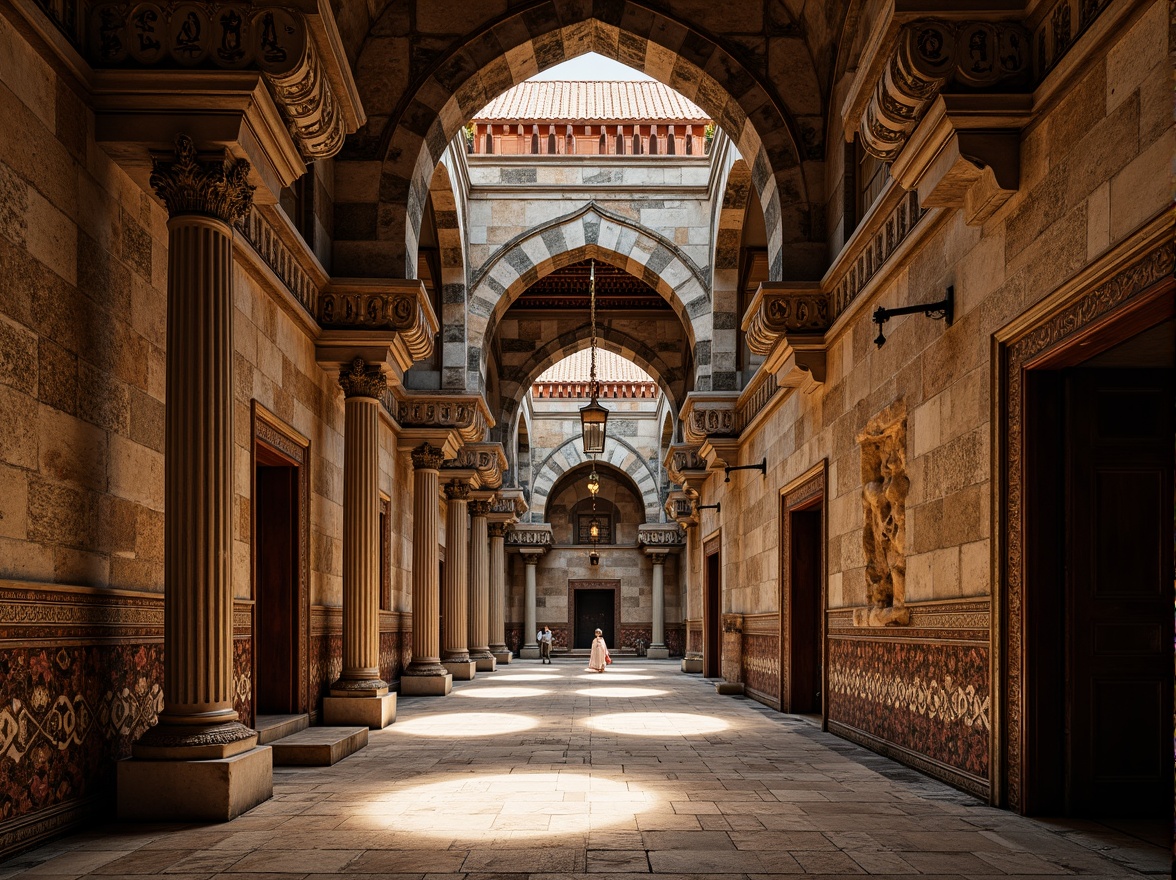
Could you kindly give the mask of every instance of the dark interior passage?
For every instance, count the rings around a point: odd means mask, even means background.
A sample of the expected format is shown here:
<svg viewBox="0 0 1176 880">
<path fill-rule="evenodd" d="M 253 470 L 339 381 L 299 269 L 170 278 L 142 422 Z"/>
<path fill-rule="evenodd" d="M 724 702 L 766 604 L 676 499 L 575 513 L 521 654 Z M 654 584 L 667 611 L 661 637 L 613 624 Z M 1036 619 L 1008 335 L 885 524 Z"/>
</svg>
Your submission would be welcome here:
<svg viewBox="0 0 1176 880">
<path fill-rule="evenodd" d="M 259 449 L 255 477 L 254 521 L 255 617 L 256 710 L 257 715 L 294 713 L 300 710 L 297 689 L 298 639 L 300 610 L 298 606 L 298 467 L 285 463 L 277 456 Z"/>
<path fill-rule="evenodd" d="M 612 589 L 576 589 L 574 593 L 575 614 L 574 641 L 574 648 L 591 648 L 595 629 L 601 629 L 603 638 L 610 649 L 616 648 L 614 611 L 615 593 Z"/>
</svg>

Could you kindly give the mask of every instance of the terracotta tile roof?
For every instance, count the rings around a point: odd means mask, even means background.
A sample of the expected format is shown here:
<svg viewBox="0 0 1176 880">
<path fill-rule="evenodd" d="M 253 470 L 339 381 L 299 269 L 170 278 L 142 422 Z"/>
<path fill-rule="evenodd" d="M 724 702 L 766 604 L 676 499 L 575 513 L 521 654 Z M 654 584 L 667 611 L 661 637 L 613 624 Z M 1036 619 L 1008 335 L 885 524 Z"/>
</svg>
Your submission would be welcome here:
<svg viewBox="0 0 1176 880">
<path fill-rule="evenodd" d="M 706 123 L 711 120 L 702 110 L 675 91 L 659 82 L 641 81 L 524 81 L 505 92 L 480 111 L 473 119 L 480 121 L 544 121 L 551 122 L 589 120 L 605 122 L 650 121 Z"/>
<path fill-rule="evenodd" d="M 647 373 L 627 359 L 608 351 L 597 349 L 597 377 L 599 382 L 650 383 L 654 381 Z M 535 383 L 587 382 L 590 374 L 590 350 L 584 349 L 565 358 L 555 364 L 538 377 Z"/>
</svg>

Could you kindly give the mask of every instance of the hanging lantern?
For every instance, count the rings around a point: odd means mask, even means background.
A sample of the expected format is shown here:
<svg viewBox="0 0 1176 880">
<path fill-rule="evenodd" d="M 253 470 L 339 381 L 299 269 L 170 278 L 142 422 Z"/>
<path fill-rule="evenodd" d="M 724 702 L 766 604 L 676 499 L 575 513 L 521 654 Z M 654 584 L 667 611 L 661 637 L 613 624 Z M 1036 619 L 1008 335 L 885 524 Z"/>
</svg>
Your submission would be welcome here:
<svg viewBox="0 0 1176 880">
<path fill-rule="evenodd" d="M 589 535 L 591 540 L 594 544 L 600 541 L 600 524 L 597 518 L 594 517 L 590 522 L 589 529 Z"/>
<path fill-rule="evenodd" d="M 592 496 L 596 496 L 600 488 L 600 484 L 599 477 L 594 468 L 593 469 L 588 478 L 587 487 Z"/>
<path fill-rule="evenodd" d="M 584 451 L 586 455 L 603 454 L 605 445 L 608 410 L 597 402 L 598 386 L 596 375 L 596 331 L 595 308 L 595 277 L 593 260 L 590 270 L 590 314 L 591 334 L 590 391 L 591 399 L 589 404 L 580 409 L 580 413 Z"/>
</svg>

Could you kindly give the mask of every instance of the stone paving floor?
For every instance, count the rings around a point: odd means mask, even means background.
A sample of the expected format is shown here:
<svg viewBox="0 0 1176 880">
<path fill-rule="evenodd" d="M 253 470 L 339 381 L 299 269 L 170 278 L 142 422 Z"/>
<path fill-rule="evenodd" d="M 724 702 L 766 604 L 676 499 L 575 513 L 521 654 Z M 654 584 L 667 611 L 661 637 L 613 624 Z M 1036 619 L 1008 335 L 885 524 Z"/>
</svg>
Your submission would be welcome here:
<svg viewBox="0 0 1176 880">
<path fill-rule="evenodd" d="M 582 662 L 567 660 L 548 666 L 519 661 L 456 687 L 450 698 L 402 698 L 395 725 L 371 735 L 369 747 L 330 768 L 276 768 L 274 798 L 233 822 L 210 826 L 115 825 L 62 840 L 0 864 L 0 877 L 129 877 L 157 874 L 176 880 L 393 876 L 399 880 L 636 880 L 652 873 L 664 878 L 750 880 L 785 874 L 969 877 L 1064 875 L 1127 877 L 1170 872 L 1167 844 L 1091 823 L 1035 821 L 1003 812 L 826 733 L 807 719 L 784 716 L 747 699 L 718 696 L 710 682 L 680 673 L 673 661 L 621 660 L 602 675 L 585 673 Z"/>
</svg>

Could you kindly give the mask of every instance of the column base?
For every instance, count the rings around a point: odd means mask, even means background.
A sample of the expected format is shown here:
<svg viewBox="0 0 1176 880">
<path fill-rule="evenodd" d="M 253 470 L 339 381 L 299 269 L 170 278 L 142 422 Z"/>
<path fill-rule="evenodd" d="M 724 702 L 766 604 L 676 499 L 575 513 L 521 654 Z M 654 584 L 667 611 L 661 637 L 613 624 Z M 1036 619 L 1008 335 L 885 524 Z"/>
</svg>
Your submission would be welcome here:
<svg viewBox="0 0 1176 880">
<path fill-rule="evenodd" d="M 474 661 L 475 663 L 477 672 L 492 672 L 496 671 L 497 662 L 495 656 L 491 655 L 486 657 L 478 658 Z"/>
<path fill-rule="evenodd" d="M 537 645 L 530 646 L 526 645 L 522 647 L 519 655 L 521 659 L 539 659 L 540 655 L 539 649 Z"/>
<path fill-rule="evenodd" d="M 744 683 L 721 681 L 717 681 L 715 685 L 716 692 L 721 695 L 743 695 L 745 691 Z"/>
<path fill-rule="evenodd" d="M 117 763 L 117 813 L 120 820 L 217 822 L 230 820 L 271 798 L 273 793 L 272 749 L 266 745 L 226 758 L 194 761 L 125 759 Z"/>
<path fill-rule="evenodd" d="M 650 659 L 669 659 L 669 653 L 668 648 L 661 646 L 650 646 L 646 652 L 646 656 Z"/>
<path fill-rule="evenodd" d="M 451 693 L 453 677 L 447 672 L 443 674 L 413 675 L 402 675 L 400 682 L 400 694 L 406 696 L 444 696 Z"/>
<path fill-rule="evenodd" d="M 374 730 L 383 729 L 394 722 L 396 715 L 396 694 L 390 693 L 379 696 L 351 697 L 328 696 L 323 698 L 323 723 L 328 726 L 362 726 Z"/>
<path fill-rule="evenodd" d="M 474 679 L 476 671 L 476 661 L 468 660 L 466 661 L 442 661 L 442 665 L 452 677 L 454 681 L 466 681 Z"/>
<path fill-rule="evenodd" d="M 684 658 L 681 663 L 681 671 L 685 673 L 700 674 L 703 670 L 703 662 L 701 658 Z"/>
<path fill-rule="evenodd" d="M 493 655 L 496 661 L 500 665 L 506 665 L 510 664 L 513 657 L 513 653 L 507 649 L 502 651 L 494 651 Z"/>
</svg>

